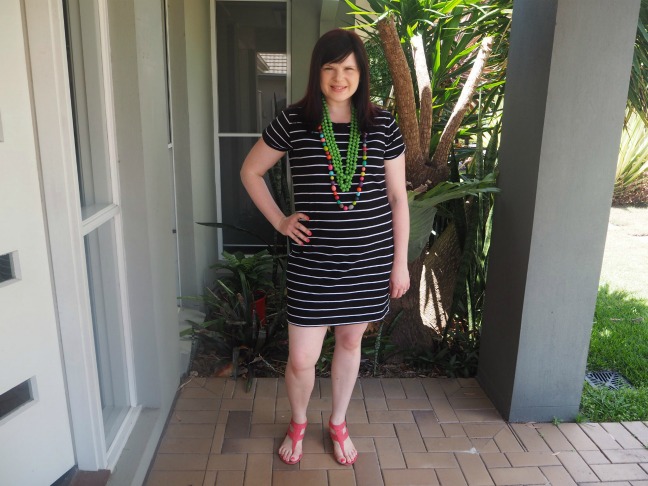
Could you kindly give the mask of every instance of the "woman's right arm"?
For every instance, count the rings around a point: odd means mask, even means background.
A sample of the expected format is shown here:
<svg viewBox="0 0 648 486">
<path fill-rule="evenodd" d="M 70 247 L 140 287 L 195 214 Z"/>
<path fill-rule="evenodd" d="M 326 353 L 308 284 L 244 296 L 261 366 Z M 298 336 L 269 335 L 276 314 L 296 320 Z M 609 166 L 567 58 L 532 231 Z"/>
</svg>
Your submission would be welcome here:
<svg viewBox="0 0 648 486">
<path fill-rule="evenodd" d="M 289 216 L 284 215 L 274 200 L 263 178 L 267 171 L 285 154 L 268 146 L 263 139 L 259 139 L 247 156 L 242 166 L 240 173 L 242 183 L 256 206 L 277 231 L 284 235 L 289 237 L 299 245 L 309 241 L 310 232 L 299 220 L 308 220 L 308 216 L 302 213 L 295 213 Z"/>
</svg>

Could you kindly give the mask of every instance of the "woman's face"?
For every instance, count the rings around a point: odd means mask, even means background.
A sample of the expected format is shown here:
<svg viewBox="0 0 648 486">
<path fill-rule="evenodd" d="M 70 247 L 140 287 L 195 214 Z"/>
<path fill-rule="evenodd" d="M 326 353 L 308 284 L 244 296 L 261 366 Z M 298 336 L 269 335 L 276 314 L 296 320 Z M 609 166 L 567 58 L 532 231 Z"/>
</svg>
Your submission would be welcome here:
<svg viewBox="0 0 648 486">
<path fill-rule="evenodd" d="M 360 70 L 357 64 L 355 55 L 352 53 L 339 63 L 327 63 L 322 66 L 320 72 L 320 84 L 321 90 L 328 103 L 337 103 L 349 101 L 358 88 L 360 77 Z"/>
</svg>

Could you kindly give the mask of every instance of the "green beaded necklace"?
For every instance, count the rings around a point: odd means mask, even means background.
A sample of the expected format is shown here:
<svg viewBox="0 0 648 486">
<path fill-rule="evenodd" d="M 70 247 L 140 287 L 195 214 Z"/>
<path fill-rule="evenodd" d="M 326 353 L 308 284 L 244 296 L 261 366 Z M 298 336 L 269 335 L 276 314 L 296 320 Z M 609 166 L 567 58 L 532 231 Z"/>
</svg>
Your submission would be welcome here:
<svg viewBox="0 0 648 486">
<path fill-rule="evenodd" d="M 353 177 L 357 168 L 357 159 L 361 136 L 358 125 L 355 109 L 353 105 L 352 106 L 350 135 L 346 159 L 343 163 L 341 155 L 336 142 L 328 108 L 325 98 L 323 97 L 322 101 L 323 109 L 323 118 L 321 126 L 321 131 L 324 136 L 326 141 L 326 145 L 331 156 L 331 160 L 339 188 L 344 192 L 348 192 L 352 184 Z"/>
</svg>

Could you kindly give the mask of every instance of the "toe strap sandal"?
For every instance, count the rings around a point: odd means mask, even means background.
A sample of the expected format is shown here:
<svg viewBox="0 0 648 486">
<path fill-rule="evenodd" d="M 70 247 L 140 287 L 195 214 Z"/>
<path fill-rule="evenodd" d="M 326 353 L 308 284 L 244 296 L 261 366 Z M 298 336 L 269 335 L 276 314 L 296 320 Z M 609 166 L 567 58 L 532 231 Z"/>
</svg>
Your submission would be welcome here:
<svg viewBox="0 0 648 486">
<path fill-rule="evenodd" d="M 291 418 L 290 426 L 287 432 L 287 436 L 291 439 L 292 443 L 291 449 L 293 454 L 294 453 L 297 443 L 298 442 L 304 439 L 305 434 L 305 430 L 307 426 L 307 422 L 300 424 L 295 423 Z M 303 456 L 302 452 L 294 461 L 286 460 L 280 455 L 280 459 L 285 463 L 289 465 L 293 465 L 299 463 Z"/>
<path fill-rule="evenodd" d="M 345 452 L 344 442 L 349 436 L 347 426 L 345 421 L 338 425 L 334 425 L 330 420 L 329 422 L 329 431 L 332 441 L 337 442 L 339 445 L 342 453 L 342 457 L 338 459 L 338 463 L 345 465 L 351 465 L 356 462 L 357 456 L 351 461 L 347 462 L 344 456 Z"/>
</svg>

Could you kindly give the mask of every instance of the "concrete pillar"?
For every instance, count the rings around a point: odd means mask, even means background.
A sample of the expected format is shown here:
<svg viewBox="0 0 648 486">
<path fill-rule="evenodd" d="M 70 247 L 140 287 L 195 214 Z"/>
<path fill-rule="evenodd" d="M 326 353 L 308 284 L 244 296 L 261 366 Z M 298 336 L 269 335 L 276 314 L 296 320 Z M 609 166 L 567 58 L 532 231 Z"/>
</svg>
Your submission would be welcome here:
<svg viewBox="0 0 648 486">
<path fill-rule="evenodd" d="M 549 421 L 554 417 L 569 421 L 578 413 L 611 201 L 614 174 L 626 102 L 640 0 L 515 0 L 514 6 L 501 146 L 499 184 L 501 191 L 495 209 L 486 305 L 483 323 L 478 381 L 502 414 L 510 421 Z"/>
</svg>

